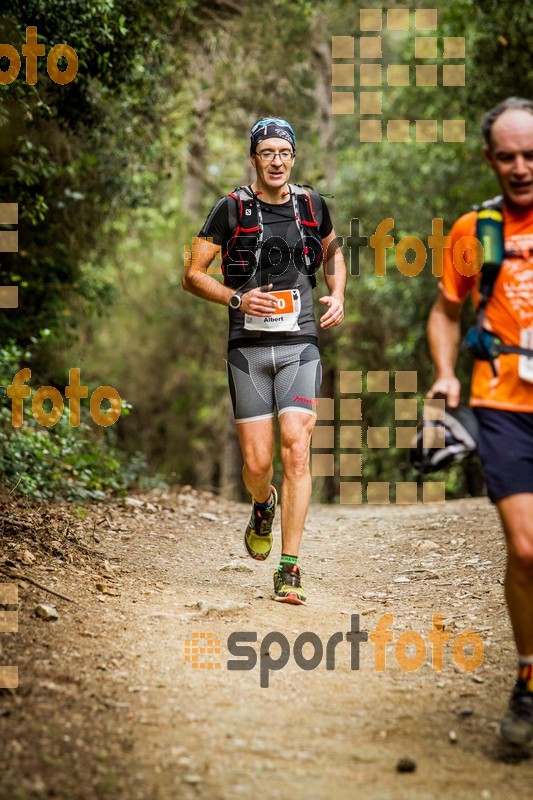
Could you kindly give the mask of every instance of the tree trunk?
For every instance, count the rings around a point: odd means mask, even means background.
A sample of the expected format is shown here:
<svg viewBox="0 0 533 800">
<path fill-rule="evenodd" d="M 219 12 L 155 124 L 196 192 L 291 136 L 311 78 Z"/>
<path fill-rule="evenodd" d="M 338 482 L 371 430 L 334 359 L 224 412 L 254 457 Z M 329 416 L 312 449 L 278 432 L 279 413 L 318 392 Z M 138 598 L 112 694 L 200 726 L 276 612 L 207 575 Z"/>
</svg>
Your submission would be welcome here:
<svg viewBox="0 0 533 800">
<path fill-rule="evenodd" d="M 205 81 L 205 88 L 199 91 L 196 97 L 194 105 L 193 123 L 189 138 L 190 143 L 184 180 L 184 208 L 193 217 L 197 217 L 202 211 L 202 199 L 205 188 L 207 157 L 207 143 L 205 133 L 213 105 L 214 77 L 214 70 L 215 58 L 209 58 L 209 52 L 203 67 L 202 74 Z"/>
<path fill-rule="evenodd" d="M 231 500 L 244 500 L 244 486 L 241 473 L 243 463 L 241 451 L 231 407 L 231 402 L 229 395 L 226 403 L 227 413 L 227 420 L 224 435 L 222 458 L 220 486 L 220 495 Z"/>
</svg>

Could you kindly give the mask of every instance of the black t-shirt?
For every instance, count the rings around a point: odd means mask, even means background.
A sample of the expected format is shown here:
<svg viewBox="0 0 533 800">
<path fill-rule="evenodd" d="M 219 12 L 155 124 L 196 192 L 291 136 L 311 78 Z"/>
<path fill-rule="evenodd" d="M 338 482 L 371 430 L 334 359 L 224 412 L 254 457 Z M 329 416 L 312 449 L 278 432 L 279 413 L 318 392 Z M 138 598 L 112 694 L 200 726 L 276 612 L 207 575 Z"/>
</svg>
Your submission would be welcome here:
<svg viewBox="0 0 533 800">
<path fill-rule="evenodd" d="M 272 283 L 272 291 L 297 288 L 300 294 L 301 309 L 298 319 L 299 331 L 284 332 L 252 331 L 244 328 L 245 314 L 240 310 L 229 309 L 229 347 L 268 345 L 286 343 L 317 342 L 317 331 L 314 317 L 312 288 L 309 276 L 305 273 L 302 241 L 294 217 L 292 200 L 279 204 L 265 203 L 258 198 L 263 216 L 264 233 L 259 267 L 250 279 L 245 278 L 239 288 L 244 292 Z M 203 237 L 212 237 L 213 242 L 225 250 L 235 231 L 230 222 L 230 202 L 234 203 L 233 199 L 225 197 L 221 199 L 211 211 L 198 236 Z M 331 233 L 333 226 L 327 205 L 322 197 L 314 194 L 315 215 L 319 223 L 319 235 L 323 240 Z M 316 208 L 317 198 L 321 205 L 321 209 Z"/>
</svg>

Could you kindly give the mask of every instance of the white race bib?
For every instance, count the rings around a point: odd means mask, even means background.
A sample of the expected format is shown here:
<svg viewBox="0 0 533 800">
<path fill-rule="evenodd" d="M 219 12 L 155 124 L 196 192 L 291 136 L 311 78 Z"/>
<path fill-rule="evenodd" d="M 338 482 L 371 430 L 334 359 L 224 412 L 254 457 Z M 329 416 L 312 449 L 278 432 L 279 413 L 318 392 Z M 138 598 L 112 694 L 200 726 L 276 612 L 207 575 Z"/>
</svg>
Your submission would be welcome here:
<svg viewBox="0 0 533 800">
<path fill-rule="evenodd" d="M 277 298 L 277 309 L 270 315 L 266 317 L 260 317 L 245 314 L 245 319 L 244 328 L 247 330 L 262 331 L 286 331 L 291 332 L 300 330 L 298 323 L 298 318 L 301 308 L 300 294 L 298 289 L 292 289 L 268 292 Z"/>
<path fill-rule="evenodd" d="M 519 355 L 519 362 L 518 373 L 520 378 L 526 381 L 533 383 L 533 356 L 529 357 L 525 355 Z M 521 333 L 520 346 L 524 348 L 533 350 L 533 328 L 522 329 Z"/>
</svg>

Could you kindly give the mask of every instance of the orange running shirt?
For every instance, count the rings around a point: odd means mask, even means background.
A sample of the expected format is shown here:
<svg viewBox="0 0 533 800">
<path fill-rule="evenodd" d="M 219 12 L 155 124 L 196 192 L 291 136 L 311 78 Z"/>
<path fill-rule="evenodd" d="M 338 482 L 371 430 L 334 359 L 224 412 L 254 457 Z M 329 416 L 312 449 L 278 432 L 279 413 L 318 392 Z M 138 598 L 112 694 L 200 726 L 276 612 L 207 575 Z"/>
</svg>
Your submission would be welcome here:
<svg viewBox="0 0 533 800">
<path fill-rule="evenodd" d="M 533 209 L 520 214 L 504 209 L 504 231 L 506 251 L 521 251 L 525 257 L 509 257 L 504 260 L 485 311 L 484 327 L 493 331 L 506 345 L 520 345 L 522 330 L 533 329 Z M 475 360 L 472 377 L 470 405 L 479 406 L 515 411 L 533 412 L 533 383 L 520 377 L 518 373 L 519 356 L 515 354 L 504 354 L 497 358 L 498 377 L 494 378 L 489 361 Z M 480 298 L 479 292 L 480 272 L 473 276 L 462 275 L 460 271 L 467 272 L 459 259 L 458 263 L 459 270 L 454 267 L 452 255 L 454 246 L 463 237 L 475 237 L 477 214 L 474 210 L 459 218 L 451 229 L 451 247 L 444 249 L 443 274 L 439 287 L 448 301 L 461 303 L 471 291 L 476 309 Z M 458 245 L 459 257 L 462 247 Z"/>
</svg>

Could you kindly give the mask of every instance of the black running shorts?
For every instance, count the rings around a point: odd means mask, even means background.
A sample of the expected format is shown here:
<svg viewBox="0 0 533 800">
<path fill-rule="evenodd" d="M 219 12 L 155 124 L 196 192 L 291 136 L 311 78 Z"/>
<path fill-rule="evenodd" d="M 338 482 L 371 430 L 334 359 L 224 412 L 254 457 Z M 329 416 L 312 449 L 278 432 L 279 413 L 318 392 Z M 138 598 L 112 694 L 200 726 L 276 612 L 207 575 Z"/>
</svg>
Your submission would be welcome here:
<svg viewBox="0 0 533 800">
<path fill-rule="evenodd" d="M 480 407 L 474 409 L 480 427 L 478 445 L 478 453 L 483 465 L 489 498 L 494 502 L 514 494 L 523 493 L 533 493 L 533 413 L 517 412 Z"/>
<path fill-rule="evenodd" d="M 319 349 L 314 343 L 294 344 L 235 348 L 228 351 L 227 373 L 235 420 L 239 423 L 271 418 L 277 406 L 278 416 L 288 411 L 302 412 L 316 417 L 316 401 L 319 395 L 321 380 L 321 367 Z"/>
</svg>

